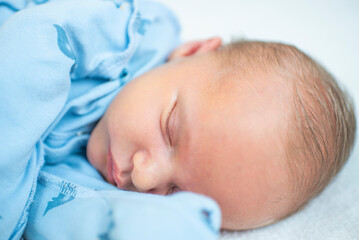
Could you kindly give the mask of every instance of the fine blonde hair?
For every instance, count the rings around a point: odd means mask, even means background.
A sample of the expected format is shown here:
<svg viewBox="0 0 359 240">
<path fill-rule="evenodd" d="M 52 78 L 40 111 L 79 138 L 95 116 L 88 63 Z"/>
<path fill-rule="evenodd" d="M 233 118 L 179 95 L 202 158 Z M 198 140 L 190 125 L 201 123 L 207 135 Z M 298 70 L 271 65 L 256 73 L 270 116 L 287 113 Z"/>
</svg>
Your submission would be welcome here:
<svg viewBox="0 0 359 240">
<path fill-rule="evenodd" d="M 251 72 L 262 68 L 271 69 L 287 82 L 293 94 L 291 111 L 292 117 L 287 134 L 286 152 L 288 164 L 293 182 L 293 199 L 295 203 L 292 213 L 299 209 L 315 196 L 322 192 L 340 170 L 348 159 L 354 143 L 356 123 L 352 99 L 338 84 L 331 74 L 309 56 L 293 46 L 281 43 L 254 41 L 239 41 L 225 46 L 219 50 L 223 64 L 228 67 L 235 64 L 250 66 Z"/>
</svg>

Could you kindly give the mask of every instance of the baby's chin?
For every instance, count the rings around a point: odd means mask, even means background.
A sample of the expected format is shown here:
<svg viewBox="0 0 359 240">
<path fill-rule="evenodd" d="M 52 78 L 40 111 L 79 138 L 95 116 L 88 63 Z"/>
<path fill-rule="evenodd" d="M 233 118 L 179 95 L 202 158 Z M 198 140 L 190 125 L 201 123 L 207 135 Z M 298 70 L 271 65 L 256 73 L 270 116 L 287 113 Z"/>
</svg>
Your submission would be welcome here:
<svg viewBox="0 0 359 240">
<path fill-rule="evenodd" d="M 95 127 L 90 136 L 86 149 L 86 155 L 88 160 L 93 167 L 94 167 L 103 175 L 106 170 L 106 134 L 105 129 L 102 123 L 102 118 L 101 120 Z"/>
</svg>

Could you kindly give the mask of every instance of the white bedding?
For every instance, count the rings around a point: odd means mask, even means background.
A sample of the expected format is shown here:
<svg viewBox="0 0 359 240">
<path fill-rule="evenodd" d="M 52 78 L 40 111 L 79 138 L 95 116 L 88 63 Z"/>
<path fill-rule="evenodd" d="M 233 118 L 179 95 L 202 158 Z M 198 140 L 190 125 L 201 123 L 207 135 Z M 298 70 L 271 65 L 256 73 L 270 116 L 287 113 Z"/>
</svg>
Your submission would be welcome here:
<svg viewBox="0 0 359 240">
<path fill-rule="evenodd" d="M 243 38 L 280 41 L 292 43 L 308 53 L 324 65 L 340 82 L 344 84 L 356 102 L 357 114 L 359 110 L 359 0 L 319 0 L 315 1 L 305 0 L 298 1 L 268 0 L 224 0 L 220 1 L 210 0 L 174 0 L 170 1 L 160 0 L 172 8 L 177 14 L 182 24 L 182 36 L 184 40 L 196 39 L 219 35 L 227 42 L 234 38 Z M 221 239 L 259 240 L 264 239 L 323 240 L 338 239 L 349 240 L 359 239 L 359 145 L 358 140 L 350 160 L 339 175 L 325 191 L 315 199 L 302 211 L 276 224 L 256 230 L 241 232 L 222 232 Z"/>
</svg>

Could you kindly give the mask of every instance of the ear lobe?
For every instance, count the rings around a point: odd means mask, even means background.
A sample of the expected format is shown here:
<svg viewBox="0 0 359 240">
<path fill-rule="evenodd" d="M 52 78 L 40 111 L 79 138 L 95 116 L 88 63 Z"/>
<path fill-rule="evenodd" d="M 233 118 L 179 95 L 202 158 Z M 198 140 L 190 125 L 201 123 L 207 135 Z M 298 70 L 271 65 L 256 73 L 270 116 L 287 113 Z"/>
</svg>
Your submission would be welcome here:
<svg viewBox="0 0 359 240">
<path fill-rule="evenodd" d="M 216 37 L 205 40 L 188 42 L 179 46 L 172 52 L 168 58 L 168 62 L 175 59 L 193 55 L 201 53 L 203 53 L 215 50 L 221 46 L 222 45 L 222 41 L 220 37 Z"/>
</svg>

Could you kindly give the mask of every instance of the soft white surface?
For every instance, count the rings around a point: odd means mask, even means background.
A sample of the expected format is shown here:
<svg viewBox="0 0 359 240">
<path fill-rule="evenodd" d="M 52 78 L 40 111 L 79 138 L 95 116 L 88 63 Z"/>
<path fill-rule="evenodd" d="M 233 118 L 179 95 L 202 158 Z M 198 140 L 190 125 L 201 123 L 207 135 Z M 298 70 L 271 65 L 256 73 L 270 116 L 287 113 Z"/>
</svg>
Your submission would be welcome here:
<svg viewBox="0 0 359 240">
<path fill-rule="evenodd" d="M 159 0 L 172 8 L 177 14 L 182 24 L 182 36 L 184 40 L 198 39 L 214 36 L 220 36 L 227 42 L 234 38 L 247 38 L 251 39 L 272 40 L 291 43 L 308 53 L 324 65 L 339 81 L 343 83 L 355 99 L 357 112 L 359 112 L 359 0 L 303 0 L 299 1 L 291 0 L 216 0 Z M 357 141 L 355 150 L 350 160 L 338 177 L 322 194 L 315 199 L 302 211 L 285 220 L 273 225 L 252 231 L 227 233 L 222 233 L 222 239 L 260 240 L 265 239 L 321 240 L 336 239 L 359 239 L 359 141 Z"/>
</svg>

